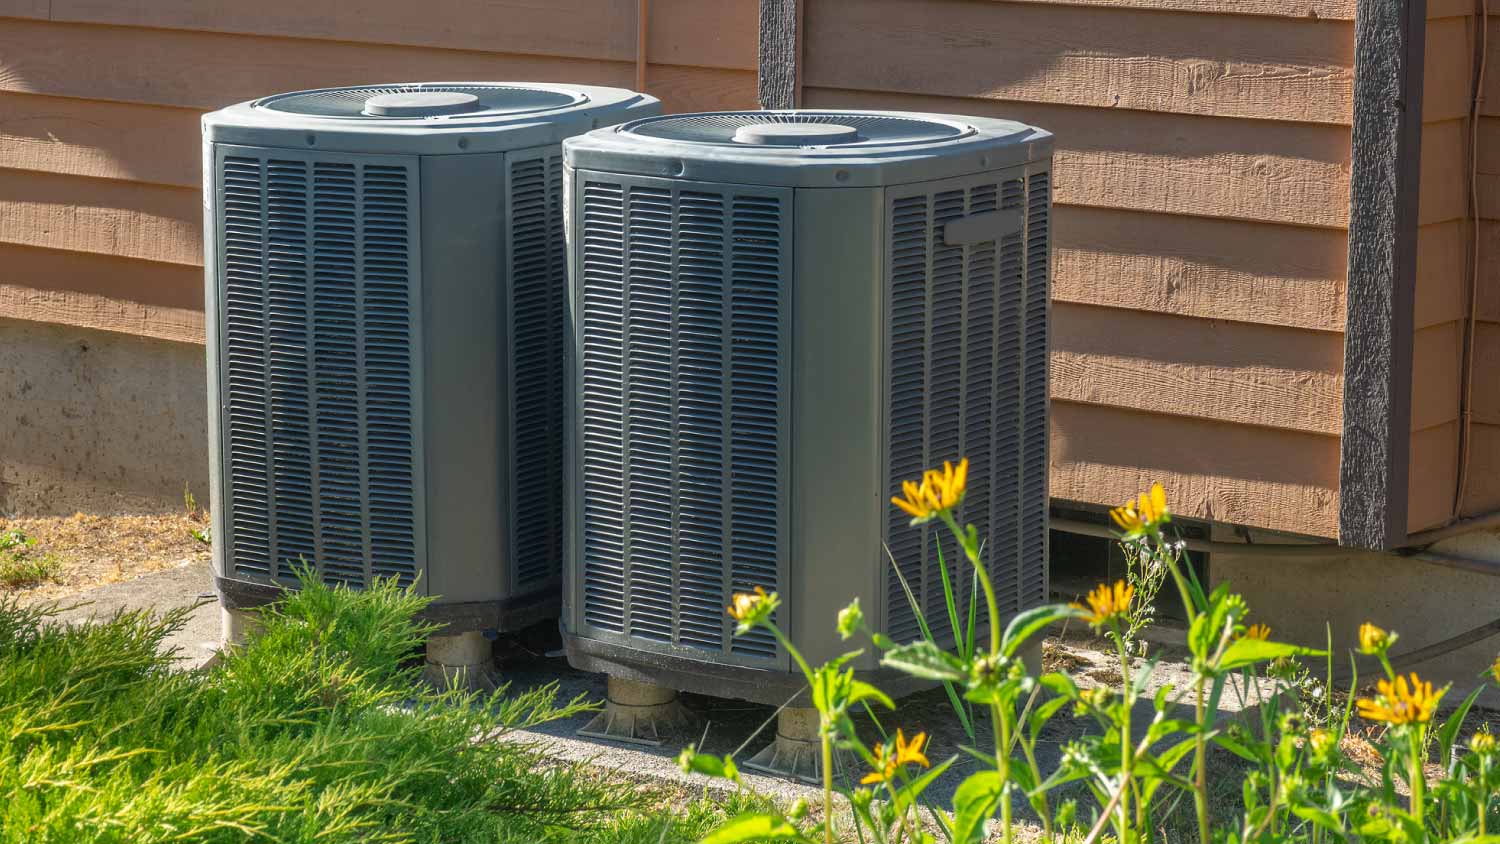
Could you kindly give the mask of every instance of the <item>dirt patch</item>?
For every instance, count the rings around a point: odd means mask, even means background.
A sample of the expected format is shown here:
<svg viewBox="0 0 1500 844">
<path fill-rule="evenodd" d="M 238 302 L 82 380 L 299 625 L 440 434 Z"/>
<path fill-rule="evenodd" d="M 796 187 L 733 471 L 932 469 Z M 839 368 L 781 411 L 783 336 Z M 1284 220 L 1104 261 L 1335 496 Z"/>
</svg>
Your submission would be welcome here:
<svg viewBox="0 0 1500 844">
<path fill-rule="evenodd" d="M 48 601 L 66 597 L 91 588 L 178 566 L 188 561 L 207 561 L 210 557 L 209 547 L 193 536 L 194 531 L 205 532 L 208 525 L 201 511 L 194 514 L 183 512 L 124 515 L 98 515 L 79 513 L 69 516 L 10 518 L 0 517 L 0 534 L 17 531 L 34 541 L 27 552 L 56 561 L 48 579 L 36 585 L 6 591 L 18 593 L 24 602 Z"/>
</svg>

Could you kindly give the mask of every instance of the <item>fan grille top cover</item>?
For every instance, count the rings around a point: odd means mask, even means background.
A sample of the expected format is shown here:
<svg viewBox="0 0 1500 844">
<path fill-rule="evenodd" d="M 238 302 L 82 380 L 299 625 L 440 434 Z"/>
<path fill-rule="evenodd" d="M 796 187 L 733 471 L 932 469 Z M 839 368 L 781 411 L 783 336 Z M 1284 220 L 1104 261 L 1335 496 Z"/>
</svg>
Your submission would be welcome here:
<svg viewBox="0 0 1500 844">
<path fill-rule="evenodd" d="M 1051 134 L 1034 127 L 1008 120 L 923 113 L 807 109 L 780 111 L 737 111 L 671 115 L 637 120 L 609 129 L 596 130 L 564 143 L 568 163 L 575 168 L 718 181 L 799 186 L 855 187 L 937 178 L 1025 164 L 1051 155 Z"/>
<path fill-rule="evenodd" d="M 253 107 L 306 116 L 379 120 L 404 119 L 447 120 L 455 116 L 472 117 L 527 114 L 575 106 L 588 101 L 587 94 L 558 88 L 543 88 L 483 83 L 431 84 L 402 84 L 323 89 L 280 94 L 255 101 Z"/>
<path fill-rule="evenodd" d="M 601 126 L 612 126 L 630 119 L 659 114 L 661 104 L 650 96 L 618 88 L 543 83 L 465 81 L 363 85 L 310 90 L 278 94 L 231 106 L 204 117 L 204 140 L 217 143 L 368 153 L 423 154 L 490 152 L 548 145 Z"/>
</svg>

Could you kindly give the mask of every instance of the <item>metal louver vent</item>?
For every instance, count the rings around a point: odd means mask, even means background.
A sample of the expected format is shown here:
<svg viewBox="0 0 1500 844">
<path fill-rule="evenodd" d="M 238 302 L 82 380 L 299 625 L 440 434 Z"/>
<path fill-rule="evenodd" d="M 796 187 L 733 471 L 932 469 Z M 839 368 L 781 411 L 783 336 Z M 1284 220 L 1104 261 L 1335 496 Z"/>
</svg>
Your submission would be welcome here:
<svg viewBox="0 0 1500 844">
<path fill-rule="evenodd" d="M 785 281 L 789 260 L 789 191 L 617 177 L 607 182 L 581 175 L 582 244 L 579 280 L 581 333 L 582 602 L 584 622 L 595 630 L 630 636 L 638 646 L 695 648 L 754 663 L 781 659 L 775 641 L 762 631 L 732 639 L 724 606 L 732 592 L 783 586 L 786 561 L 786 515 L 782 501 L 786 470 L 784 335 L 788 318 Z"/>
<path fill-rule="evenodd" d="M 852 129 L 858 133 L 858 140 L 835 144 L 842 147 L 933 143 L 972 135 L 975 130 L 969 126 L 935 118 L 921 118 L 864 112 L 818 111 L 803 110 L 794 112 L 756 111 L 707 113 L 651 118 L 627 125 L 622 131 L 637 135 L 667 140 L 707 144 L 734 144 L 736 131 L 751 126 L 782 123 L 835 125 Z"/>
<path fill-rule="evenodd" d="M 1027 188 L 1026 335 L 1024 374 L 1023 435 L 1021 573 L 1020 590 L 1024 606 L 1039 605 L 1047 600 L 1046 560 L 1048 543 L 1047 528 L 1049 487 L 1048 440 L 1049 339 L 1049 247 L 1050 173 L 1042 172 L 1029 176 Z"/>
<path fill-rule="evenodd" d="M 377 575 L 412 583 L 424 565 L 417 496 L 422 471 L 414 413 L 414 350 L 420 347 L 411 315 L 417 311 L 416 261 L 411 241 L 416 229 L 416 167 L 404 158 L 319 155 L 316 160 L 291 152 L 222 147 L 218 153 L 220 301 L 222 412 L 228 570 L 236 575 L 287 580 L 304 560 L 329 581 L 361 586 Z"/>
<path fill-rule="evenodd" d="M 892 191 L 888 203 L 890 234 L 889 279 L 889 492 L 898 496 L 902 480 L 917 478 L 924 469 L 966 456 L 970 459 L 969 486 L 960 521 L 974 523 L 985 542 L 984 554 L 1002 613 L 1011 613 L 1045 598 L 1044 550 L 1046 523 L 1046 200 L 1031 203 L 1027 232 L 963 245 L 947 245 L 944 235 L 946 224 L 970 215 L 998 210 L 1022 211 L 1027 199 L 1023 180 L 979 177 L 920 193 Z M 963 618 L 974 586 L 944 530 L 910 527 L 905 515 L 891 507 L 884 537 L 899 569 L 887 575 L 887 634 L 902 642 L 922 635 L 911 601 L 918 601 L 939 641 L 952 638 L 936 546 L 940 537 Z"/>
<path fill-rule="evenodd" d="M 509 174 L 510 246 L 509 360 L 513 361 L 510 417 L 513 425 L 511 472 L 511 557 L 515 566 L 515 583 L 521 590 L 540 586 L 561 576 L 563 486 L 558 480 L 564 475 L 562 447 L 564 368 L 562 355 L 566 298 L 566 259 L 563 229 L 562 159 L 559 152 L 539 157 L 512 157 Z"/>
</svg>

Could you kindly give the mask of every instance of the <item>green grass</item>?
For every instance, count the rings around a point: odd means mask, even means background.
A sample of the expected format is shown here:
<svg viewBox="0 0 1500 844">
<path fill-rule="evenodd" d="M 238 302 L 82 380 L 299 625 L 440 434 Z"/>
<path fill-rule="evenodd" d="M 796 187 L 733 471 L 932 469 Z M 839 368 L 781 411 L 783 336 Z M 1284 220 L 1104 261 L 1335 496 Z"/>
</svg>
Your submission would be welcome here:
<svg viewBox="0 0 1500 844">
<path fill-rule="evenodd" d="M 160 647 L 188 613 L 123 613 L 99 623 L 75 627 L 47 624 L 50 610 L 23 607 L 13 598 L 0 598 L 0 840 L 3 844 L 205 842 L 580 842 L 684 842 L 696 839 L 744 805 L 658 794 L 584 766 L 551 763 L 534 747 L 505 737 L 515 729 L 578 713 L 584 701 L 559 701 L 553 688 L 506 696 L 434 691 L 420 685 L 410 659 L 430 630 L 412 620 L 426 600 L 386 584 L 355 593 L 312 582 L 264 615 L 264 630 L 207 671 L 175 672 Z"/>
<path fill-rule="evenodd" d="M 34 586 L 55 578 L 60 565 L 54 556 L 35 551 L 35 540 L 19 531 L 0 532 L 0 588 L 16 589 Z"/>
</svg>

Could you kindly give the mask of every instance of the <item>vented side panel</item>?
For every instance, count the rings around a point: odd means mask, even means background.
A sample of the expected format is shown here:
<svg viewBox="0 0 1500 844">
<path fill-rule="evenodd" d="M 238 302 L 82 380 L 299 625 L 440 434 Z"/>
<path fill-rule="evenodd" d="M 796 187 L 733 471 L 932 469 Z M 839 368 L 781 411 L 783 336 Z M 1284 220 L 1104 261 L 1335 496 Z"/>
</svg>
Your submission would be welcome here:
<svg viewBox="0 0 1500 844">
<path fill-rule="evenodd" d="M 1003 210 L 1026 212 L 1027 190 L 1023 178 L 999 180 L 990 175 L 888 192 L 889 234 L 888 493 L 900 496 L 903 480 L 919 480 L 923 470 L 968 457 L 970 461 L 968 491 L 959 521 L 977 526 L 1001 612 L 1010 614 L 1044 599 L 1036 584 L 1045 583 L 1046 479 L 1046 203 L 1033 207 L 1026 230 L 984 242 L 950 245 L 945 242 L 945 225 L 966 216 Z M 934 638 L 950 641 L 954 633 L 947 611 L 939 554 L 943 554 L 963 621 L 975 582 L 946 528 L 935 526 L 910 527 L 908 515 L 893 507 L 888 514 L 885 540 L 897 564 L 887 577 L 887 633 L 902 642 L 924 635 L 911 601 L 920 606 Z M 1028 404 L 1037 382 L 1041 390 L 1037 402 Z M 1030 356 L 1039 354 L 1039 364 L 1028 370 Z M 1028 281 L 1039 272 L 1042 286 Z"/>
<path fill-rule="evenodd" d="M 511 395 L 511 556 L 517 593 L 540 587 L 560 577 L 562 548 L 564 385 L 563 339 L 567 275 L 563 229 L 562 158 L 558 151 L 538 157 L 512 157 L 509 166 L 510 251 L 509 256 L 510 302 L 508 307 L 512 390 Z"/>
<path fill-rule="evenodd" d="M 1048 548 L 1049 448 L 1048 397 L 1049 382 L 1050 266 L 1050 172 L 1042 171 L 1029 175 L 1027 194 L 1027 243 L 1025 372 L 1022 493 L 1022 520 L 1023 530 L 1020 575 L 1020 592 L 1023 606 L 1041 604 L 1048 596 L 1047 552 Z"/>
<path fill-rule="evenodd" d="M 583 621 L 590 629 L 651 650 L 695 649 L 753 663 L 782 659 L 774 640 L 760 632 L 734 640 L 725 608 L 733 591 L 782 588 L 785 566 L 786 340 L 790 192 L 579 173 L 577 189 L 580 198 L 577 300 L 581 355 L 579 368 L 582 571 L 579 596 Z"/>
<path fill-rule="evenodd" d="M 317 155 L 221 146 L 216 155 L 222 349 L 215 350 L 221 383 L 226 575 L 261 580 L 287 580 L 304 561 L 329 581 L 364 586 L 372 576 L 390 576 L 410 584 L 425 567 L 419 497 L 421 470 L 413 383 L 419 344 L 415 273 L 416 171 L 410 159 Z"/>
</svg>

